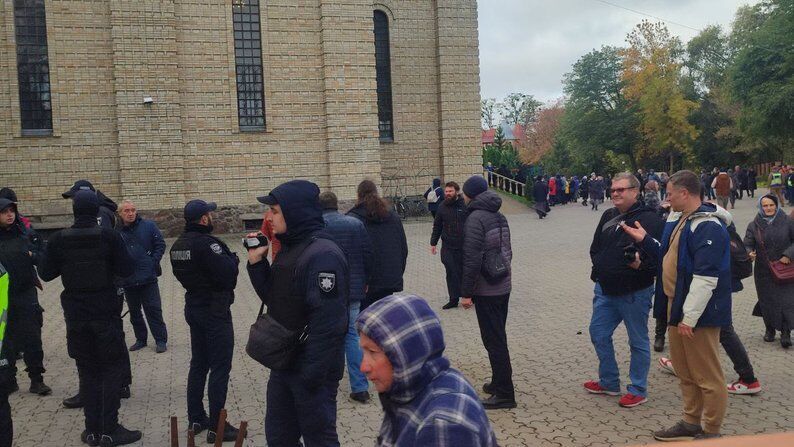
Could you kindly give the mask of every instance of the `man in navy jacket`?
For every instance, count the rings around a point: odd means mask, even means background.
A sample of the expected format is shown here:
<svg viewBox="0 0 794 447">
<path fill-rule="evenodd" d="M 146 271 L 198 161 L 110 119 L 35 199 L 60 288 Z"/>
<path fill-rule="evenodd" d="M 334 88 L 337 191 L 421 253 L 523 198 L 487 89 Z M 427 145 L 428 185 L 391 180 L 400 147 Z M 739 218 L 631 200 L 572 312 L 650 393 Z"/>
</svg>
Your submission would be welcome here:
<svg viewBox="0 0 794 447">
<path fill-rule="evenodd" d="M 156 344 L 156 352 L 161 353 L 167 350 L 167 329 L 162 316 L 161 300 L 157 277 L 161 274 L 160 263 L 166 247 L 162 234 L 154 222 L 138 216 L 135 204 L 131 201 L 123 200 L 119 209 L 122 225 L 120 232 L 130 254 L 135 260 L 135 274 L 119 282 L 119 286 L 123 287 L 128 305 L 131 323 L 135 332 L 136 341 L 128 350 L 135 351 L 147 346 L 147 330 L 142 313 L 142 308 Z"/>
<path fill-rule="evenodd" d="M 731 223 L 730 214 L 712 204 L 702 202 L 702 187 L 698 176 L 690 171 L 679 171 L 670 178 L 667 189 L 672 211 L 667 221 L 661 241 L 647 235 L 640 224 L 633 228 L 623 224 L 623 229 L 642 245 L 645 251 L 658 259 L 659 269 L 653 315 L 658 316 L 668 313 L 669 334 L 671 358 L 679 378 L 684 402 L 684 419 L 672 427 L 654 433 L 655 439 L 663 441 L 712 438 L 718 437 L 727 406 L 727 391 L 717 348 L 721 328 L 731 324 L 731 296 L 730 241 L 726 226 Z"/>
</svg>

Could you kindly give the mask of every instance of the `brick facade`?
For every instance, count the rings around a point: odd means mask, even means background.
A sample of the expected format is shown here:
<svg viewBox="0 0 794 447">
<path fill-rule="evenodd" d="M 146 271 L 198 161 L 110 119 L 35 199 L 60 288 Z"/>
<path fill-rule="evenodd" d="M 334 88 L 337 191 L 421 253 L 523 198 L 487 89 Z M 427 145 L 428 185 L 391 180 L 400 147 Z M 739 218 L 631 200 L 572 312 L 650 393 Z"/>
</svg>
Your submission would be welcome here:
<svg viewBox="0 0 794 447">
<path fill-rule="evenodd" d="M 87 178 L 110 197 L 133 199 L 141 210 L 178 210 L 194 196 L 218 202 L 220 206 L 246 208 L 255 203 L 254 197 L 291 178 L 307 178 L 335 191 L 343 200 L 354 198 L 357 182 L 366 177 L 382 182 L 385 196 L 399 188 L 402 194 L 421 194 L 434 176 L 460 181 L 480 171 L 479 76 L 476 0 L 285 0 L 261 1 L 266 132 L 241 132 L 238 125 L 232 18 L 233 0 L 47 0 L 46 9 L 54 135 L 45 137 L 21 136 L 13 10 L 13 0 L 0 0 L 0 80 L 0 158 L 4 159 L 1 186 L 14 187 L 28 216 L 68 215 L 71 205 L 59 195 L 76 179 Z M 384 10 L 390 19 L 395 142 L 381 143 L 378 136 L 372 9 Z M 153 104 L 143 104 L 143 97 L 153 97 Z"/>
</svg>

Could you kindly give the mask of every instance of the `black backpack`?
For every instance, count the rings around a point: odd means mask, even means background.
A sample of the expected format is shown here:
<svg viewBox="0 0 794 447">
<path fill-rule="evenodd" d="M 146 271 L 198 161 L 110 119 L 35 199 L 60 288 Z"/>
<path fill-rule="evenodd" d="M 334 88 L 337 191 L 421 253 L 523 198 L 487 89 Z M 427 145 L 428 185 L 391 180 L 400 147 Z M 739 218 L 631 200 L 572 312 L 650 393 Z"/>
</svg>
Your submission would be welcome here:
<svg viewBox="0 0 794 447">
<path fill-rule="evenodd" d="M 731 224 L 727 229 L 729 234 L 730 244 L 731 268 L 731 275 L 733 279 L 738 280 L 745 279 L 752 275 L 753 271 L 752 261 L 745 247 L 742 239 L 736 231 L 735 225 Z"/>
</svg>

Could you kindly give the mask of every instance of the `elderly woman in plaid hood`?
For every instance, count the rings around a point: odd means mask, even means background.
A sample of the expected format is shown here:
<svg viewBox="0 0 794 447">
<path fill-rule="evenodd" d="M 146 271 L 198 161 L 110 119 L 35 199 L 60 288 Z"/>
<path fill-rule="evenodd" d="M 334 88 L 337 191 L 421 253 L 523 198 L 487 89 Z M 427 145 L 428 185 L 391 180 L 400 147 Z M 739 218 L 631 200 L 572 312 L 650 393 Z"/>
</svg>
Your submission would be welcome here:
<svg viewBox="0 0 794 447">
<path fill-rule="evenodd" d="M 364 354 L 361 369 L 374 384 L 379 393 L 385 414 L 377 441 L 378 446 L 497 446 L 496 440 L 483 407 L 475 391 L 459 371 L 451 367 L 448 359 L 443 356 L 445 345 L 440 322 L 425 300 L 416 296 L 396 296 L 392 295 L 377 302 L 361 313 L 356 322 L 356 327 L 361 336 L 361 344 Z"/>
</svg>

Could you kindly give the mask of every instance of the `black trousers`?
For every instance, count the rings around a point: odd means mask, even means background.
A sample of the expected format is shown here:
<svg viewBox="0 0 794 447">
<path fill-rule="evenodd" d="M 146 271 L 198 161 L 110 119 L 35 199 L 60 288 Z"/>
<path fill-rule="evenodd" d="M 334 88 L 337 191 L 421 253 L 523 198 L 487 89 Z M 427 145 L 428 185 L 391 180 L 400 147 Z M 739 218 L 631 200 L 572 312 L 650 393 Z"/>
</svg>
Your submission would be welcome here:
<svg viewBox="0 0 794 447">
<path fill-rule="evenodd" d="M 440 257 L 446 272 L 446 280 L 450 303 L 458 304 L 461 294 L 461 290 L 463 266 L 463 253 L 461 249 L 452 249 L 442 245 Z"/>
<path fill-rule="evenodd" d="M 731 360 L 735 371 L 741 380 L 748 383 L 754 382 L 756 378 L 754 374 L 754 370 L 746 350 L 741 341 L 733 326 L 729 325 L 720 329 L 720 343 L 728 356 Z M 655 332 L 657 337 L 660 336 L 664 337 L 667 326 L 667 317 L 662 318 L 657 318 Z"/>
<path fill-rule="evenodd" d="M 330 382 L 310 390 L 296 373 L 284 371 L 272 371 L 267 386 L 265 425 L 267 445 L 273 447 L 294 447 L 302 445 L 309 447 L 327 447 L 340 445 L 336 429 L 337 415 L 337 402 L 338 382 Z M 299 444 L 302 437 L 303 444 Z"/>
<path fill-rule="evenodd" d="M 211 306 L 185 306 L 185 317 L 190 329 L 191 349 L 190 367 L 187 380 L 187 401 L 188 417 L 190 422 L 202 422 L 208 417 L 203 404 L 205 384 L 209 403 L 209 417 L 210 427 L 217 427 L 220 410 L 225 406 L 232 363 L 234 340 L 232 318 L 228 305 L 215 309 Z"/>
<path fill-rule="evenodd" d="M 360 312 L 363 312 L 368 306 L 381 299 L 394 293 L 398 292 L 397 290 L 383 289 L 376 290 L 372 290 L 368 291 L 364 298 L 361 302 L 360 308 Z"/>
<path fill-rule="evenodd" d="M 9 398 L 8 392 L 5 388 L 0 391 L 0 447 L 11 447 L 13 438 L 13 426 L 10 407 L 8 398 Z"/>
<path fill-rule="evenodd" d="M 118 427 L 119 392 L 127 372 L 126 357 L 126 347 L 121 318 L 105 320 L 76 321 L 66 320 L 67 338 L 67 348 L 70 356 L 76 360 L 80 384 L 81 396 L 84 405 L 85 427 L 90 433 L 107 434 L 112 432 Z"/>
<path fill-rule="evenodd" d="M 41 333 L 43 322 L 42 309 L 37 302 L 32 302 L 9 308 L 9 314 L 6 339 L 10 349 L 8 359 L 14 377 L 16 377 L 16 370 L 17 353 L 22 352 L 28 375 L 32 378 L 40 379 L 45 370 L 43 366 L 44 355 L 42 345 Z M 36 294 L 34 288 L 31 293 Z"/>
<path fill-rule="evenodd" d="M 512 379 L 512 369 L 506 334 L 506 321 L 508 312 L 509 294 L 497 296 L 472 296 L 483 343 L 488 355 L 492 371 L 491 387 L 496 396 L 505 398 L 514 399 L 514 385 Z"/>
<path fill-rule="evenodd" d="M 147 343 L 148 333 L 146 324 L 148 321 L 149 328 L 156 343 L 161 344 L 167 343 L 167 329 L 162 317 L 161 298 L 158 283 L 155 282 L 144 285 L 124 288 L 130 315 L 130 319 L 135 335 L 137 341 Z M 146 322 L 144 320 L 143 313 L 145 313 L 146 318 Z"/>
</svg>

